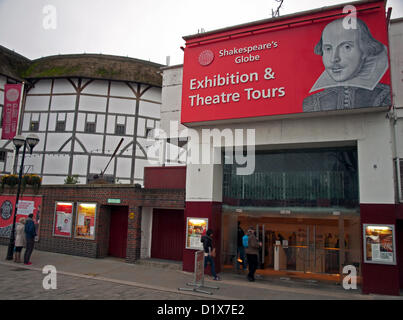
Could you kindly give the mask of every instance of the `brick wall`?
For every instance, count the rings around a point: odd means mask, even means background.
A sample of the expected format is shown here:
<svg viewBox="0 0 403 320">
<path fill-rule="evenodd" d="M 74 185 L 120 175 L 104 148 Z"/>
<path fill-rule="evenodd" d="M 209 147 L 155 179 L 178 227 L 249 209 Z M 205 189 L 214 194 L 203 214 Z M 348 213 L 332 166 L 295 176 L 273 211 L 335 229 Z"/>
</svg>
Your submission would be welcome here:
<svg viewBox="0 0 403 320">
<path fill-rule="evenodd" d="M 108 204 L 108 199 L 120 199 L 119 206 L 127 206 L 129 210 L 128 223 L 127 255 L 126 262 L 133 263 L 140 258 L 141 238 L 141 215 L 142 207 L 151 207 L 173 209 L 184 209 L 185 203 L 185 190 L 152 189 L 137 189 L 132 185 L 47 185 L 41 187 L 37 193 L 43 196 L 40 221 L 39 241 L 36 245 L 36 249 L 47 251 L 96 258 L 107 257 L 109 242 L 110 208 L 114 204 Z M 79 239 L 74 238 L 77 202 L 97 202 L 97 211 L 95 240 Z M 72 228 L 73 234 L 71 238 L 53 236 L 54 212 L 56 201 L 67 201 L 74 202 L 73 224 Z M 9 238 L 0 238 L 0 244 L 8 245 Z M 23 194 L 35 194 L 34 190 L 28 189 Z M 13 190 L 5 189 L 4 193 L 12 194 Z M 133 218 L 129 213 L 134 213 Z"/>
</svg>

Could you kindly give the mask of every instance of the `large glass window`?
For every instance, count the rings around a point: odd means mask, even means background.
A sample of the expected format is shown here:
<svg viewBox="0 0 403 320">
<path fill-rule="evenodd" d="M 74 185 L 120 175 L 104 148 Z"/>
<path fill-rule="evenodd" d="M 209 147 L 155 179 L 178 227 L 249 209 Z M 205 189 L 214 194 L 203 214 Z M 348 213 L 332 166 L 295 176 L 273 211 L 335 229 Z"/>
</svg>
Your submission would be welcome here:
<svg viewBox="0 0 403 320">
<path fill-rule="evenodd" d="M 246 176 L 236 174 L 236 164 L 224 164 L 223 202 L 228 205 L 237 206 L 282 207 L 334 207 L 354 208 L 358 207 L 358 185 L 357 152 L 355 147 L 343 148 L 300 150 L 287 150 L 272 152 L 262 152 L 256 154 L 254 173 Z"/>
</svg>

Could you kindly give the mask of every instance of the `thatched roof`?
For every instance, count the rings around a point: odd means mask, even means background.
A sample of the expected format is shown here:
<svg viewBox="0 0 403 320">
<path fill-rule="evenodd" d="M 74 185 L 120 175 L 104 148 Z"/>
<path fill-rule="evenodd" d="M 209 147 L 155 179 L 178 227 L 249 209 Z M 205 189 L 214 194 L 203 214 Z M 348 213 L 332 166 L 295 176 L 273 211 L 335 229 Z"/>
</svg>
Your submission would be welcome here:
<svg viewBox="0 0 403 320">
<path fill-rule="evenodd" d="M 147 61 L 126 57 L 98 54 L 76 54 L 49 56 L 34 60 L 30 60 L 6 48 L 0 46 L 0 73 L 19 80 L 25 79 L 30 80 L 41 78 L 54 78 L 77 77 L 112 80 L 137 82 L 162 87 L 162 77 L 160 69 L 163 65 Z"/>
<path fill-rule="evenodd" d="M 64 55 L 50 56 L 38 59 L 32 61 L 28 69 L 22 75 L 26 79 L 44 78 L 78 77 L 138 82 L 158 86 L 162 86 L 162 78 L 160 70 L 162 65 L 142 60 L 132 58 L 99 54 L 74 54 L 70 55 Z"/>
<path fill-rule="evenodd" d="M 14 79 L 19 81 L 23 81 L 21 73 L 27 69 L 31 61 L 21 55 L 2 46 L 0 46 L 0 74 Z"/>
</svg>

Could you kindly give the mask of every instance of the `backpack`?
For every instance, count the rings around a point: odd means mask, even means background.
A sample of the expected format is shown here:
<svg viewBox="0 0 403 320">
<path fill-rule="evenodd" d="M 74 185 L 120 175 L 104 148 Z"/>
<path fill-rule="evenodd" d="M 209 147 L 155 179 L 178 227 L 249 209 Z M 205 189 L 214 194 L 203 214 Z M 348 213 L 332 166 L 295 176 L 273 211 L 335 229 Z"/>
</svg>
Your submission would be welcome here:
<svg viewBox="0 0 403 320">
<path fill-rule="evenodd" d="M 244 248 L 248 248 L 248 235 L 244 235 L 242 238 L 242 241 Z"/>
</svg>

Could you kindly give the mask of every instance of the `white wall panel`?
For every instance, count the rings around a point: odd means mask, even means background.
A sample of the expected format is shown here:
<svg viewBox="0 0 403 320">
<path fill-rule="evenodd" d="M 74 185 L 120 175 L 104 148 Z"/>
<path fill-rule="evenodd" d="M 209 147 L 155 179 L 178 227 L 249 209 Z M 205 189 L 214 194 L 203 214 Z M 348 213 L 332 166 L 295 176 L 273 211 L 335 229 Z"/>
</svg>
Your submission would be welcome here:
<svg viewBox="0 0 403 320">
<path fill-rule="evenodd" d="M 76 99 L 76 95 L 64 95 L 60 96 L 53 96 L 52 99 L 51 106 L 51 110 L 58 110 L 56 111 L 63 110 L 73 110 L 75 109 Z"/>
<path fill-rule="evenodd" d="M 39 81 L 35 83 L 34 87 L 29 90 L 29 94 L 50 94 L 51 90 L 51 82 L 53 81 L 46 79 L 42 80 L 39 80 Z"/>
<path fill-rule="evenodd" d="M 90 173 L 95 173 L 99 174 L 100 172 L 104 170 L 109 161 L 110 157 L 94 156 L 91 157 Z M 113 174 L 114 170 L 114 163 L 112 160 L 105 173 L 106 174 Z"/>
<path fill-rule="evenodd" d="M 66 119 L 67 117 L 66 122 L 66 131 L 71 131 L 73 130 L 74 120 L 74 113 L 68 113 Z"/>
<path fill-rule="evenodd" d="M 106 112 L 106 110 L 107 98 L 101 97 L 91 96 L 81 95 L 80 98 L 79 106 L 79 110 L 86 111 L 102 112 Z"/>
<path fill-rule="evenodd" d="M 105 115 L 98 115 L 97 117 L 96 128 L 96 132 L 99 133 L 103 133 L 105 128 L 104 125 L 105 127 Z"/>
<path fill-rule="evenodd" d="M 76 91 L 72 84 L 66 79 L 55 79 L 54 82 L 53 93 L 76 93 Z"/>
<path fill-rule="evenodd" d="M 112 154 L 118 145 L 122 137 L 118 136 L 106 136 L 105 143 L 105 153 L 110 154 Z M 124 147 L 131 139 L 129 138 L 124 138 L 124 140 L 118 151 L 118 154 L 122 151 Z"/>
<path fill-rule="evenodd" d="M 160 116 L 160 112 L 161 104 L 152 103 L 144 101 L 140 101 L 139 115 L 149 117 L 158 118 L 159 120 Z"/>
<path fill-rule="evenodd" d="M 109 112 L 111 113 L 132 114 L 132 116 L 135 112 L 136 100 L 121 99 L 115 98 L 110 98 L 109 103 Z"/>
<path fill-rule="evenodd" d="M 64 184 L 64 181 L 67 176 L 66 174 L 66 177 L 52 176 L 44 176 L 43 179 L 42 183 L 45 184 Z"/>
<path fill-rule="evenodd" d="M 82 92 L 85 93 L 103 95 L 107 95 L 108 85 L 108 81 L 100 80 L 94 80 L 86 86 Z M 84 79 L 83 84 L 85 84 L 87 80 L 85 80 Z"/>
<path fill-rule="evenodd" d="M 44 111 L 48 110 L 50 96 L 29 96 L 28 94 L 26 101 L 25 107 L 25 111 Z"/>
<path fill-rule="evenodd" d="M 67 176 L 69 165 L 69 157 L 66 155 L 61 155 L 58 154 L 54 155 L 45 155 L 44 168 L 44 174 L 64 174 Z"/>
<path fill-rule="evenodd" d="M 28 173 L 33 173 L 37 174 L 41 172 L 42 163 L 42 159 L 43 155 L 35 154 L 31 155 L 28 153 L 27 152 L 24 162 L 24 166 L 31 166 Z M 28 167 L 26 167 L 27 169 L 28 171 Z"/>
<path fill-rule="evenodd" d="M 133 135 L 134 131 L 134 126 L 135 118 L 133 117 L 127 117 L 126 130 L 127 135 Z"/>
<path fill-rule="evenodd" d="M 82 175 L 86 175 L 87 173 L 88 156 L 82 155 L 75 155 L 73 158 L 73 163 L 72 174 Z"/>
<path fill-rule="evenodd" d="M 65 133 L 48 133 L 47 140 L 47 144 L 46 151 L 53 152 L 57 152 L 62 146 L 71 136 L 71 134 Z M 70 149 L 67 145 L 62 151 L 70 151 Z"/>
<path fill-rule="evenodd" d="M 3 90 L 4 86 L 4 84 L 8 83 L 7 82 L 7 80 L 5 76 L 0 75 L 0 86 Z"/>
<path fill-rule="evenodd" d="M 88 152 L 98 153 L 102 152 L 103 135 L 85 134 L 76 134 L 77 138 L 80 139 L 80 140 Z"/>
<path fill-rule="evenodd" d="M 47 122 L 48 114 L 46 113 L 41 113 L 40 116 L 40 123 L 39 130 L 42 131 L 46 131 L 47 126 Z"/>
<path fill-rule="evenodd" d="M 141 97 L 141 99 L 149 100 L 157 102 L 161 102 L 161 90 L 160 88 L 152 87 L 153 88 L 149 88 Z M 147 87 L 145 86 L 143 84 L 141 89 L 143 90 Z"/>
<path fill-rule="evenodd" d="M 133 176 L 137 179 L 143 179 L 144 175 L 144 167 L 149 166 L 150 166 L 147 160 L 137 159 L 135 161 L 135 176 Z"/>
<path fill-rule="evenodd" d="M 114 134 L 115 130 L 115 125 L 116 117 L 114 116 L 108 116 L 107 119 L 107 133 L 110 134 Z"/>
<path fill-rule="evenodd" d="M 138 120 L 137 135 L 141 136 L 145 136 L 145 126 L 146 122 L 144 118 L 139 118 Z"/>
<path fill-rule="evenodd" d="M 55 131 L 57 118 L 57 114 L 55 113 L 50 113 L 49 116 L 49 125 L 48 130 L 51 131 Z"/>
<path fill-rule="evenodd" d="M 85 114 L 83 113 L 78 113 L 77 122 L 76 131 L 79 132 L 83 132 L 85 127 Z"/>
<path fill-rule="evenodd" d="M 118 156 L 117 161 L 117 167 L 116 176 L 130 178 L 131 171 L 131 167 L 132 159 L 128 158 L 119 158 Z"/>
<path fill-rule="evenodd" d="M 30 127 L 30 123 L 31 113 L 24 113 L 23 119 L 22 130 L 24 131 L 28 131 Z"/>
<path fill-rule="evenodd" d="M 111 89 L 110 94 L 111 96 L 126 97 L 135 98 L 135 96 L 133 92 L 128 86 L 127 84 L 123 82 L 119 82 L 113 81 L 111 84 Z M 135 90 L 136 90 L 137 85 L 133 83 L 132 85 Z"/>
</svg>

